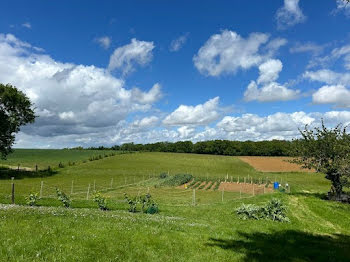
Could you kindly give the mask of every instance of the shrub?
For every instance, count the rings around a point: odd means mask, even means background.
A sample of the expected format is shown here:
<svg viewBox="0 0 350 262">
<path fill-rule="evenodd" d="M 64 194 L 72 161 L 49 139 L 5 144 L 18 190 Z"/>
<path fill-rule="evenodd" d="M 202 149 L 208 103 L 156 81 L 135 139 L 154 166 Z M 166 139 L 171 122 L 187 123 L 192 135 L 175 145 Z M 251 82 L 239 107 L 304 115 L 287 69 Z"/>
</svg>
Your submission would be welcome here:
<svg viewBox="0 0 350 262">
<path fill-rule="evenodd" d="M 38 199 L 38 193 L 32 193 L 32 192 L 25 198 L 27 205 L 34 206 L 36 206 L 36 203 Z"/>
<path fill-rule="evenodd" d="M 64 168 L 64 166 L 62 162 L 59 162 L 58 167 L 60 168 Z"/>
<path fill-rule="evenodd" d="M 129 205 L 129 212 L 135 213 L 138 212 L 138 206 L 140 206 L 140 211 L 144 213 L 150 214 L 154 214 L 159 212 L 159 208 L 157 204 L 152 198 L 150 194 L 147 194 L 135 197 L 130 197 L 125 193 L 124 192 L 124 196 Z"/>
<path fill-rule="evenodd" d="M 159 176 L 159 178 L 164 179 L 168 177 L 168 174 L 164 172 L 163 174 L 162 172 Z"/>
<path fill-rule="evenodd" d="M 188 174 L 177 174 L 174 176 L 170 176 L 167 180 L 163 182 L 163 185 L 172 186 L 179 186 L 184 184 L 187 183 L 193 179 L 192 175 Z"/>
<path fill-rule="evenodd" d="M 251 204 L 247 205 L 243 204 L 237 210 L 236 208 L 236 212 L 240 219 L 246 220 L 247 219 L 255 219 L 257 220 L 266 219 L 274 221 L 285 222 L 290 222 L 289 218 L 286 215 L 286 208 L 285 206 L 280 200 L 276 199 L 272 199 L 264 206 L 259 206 Z"/>
<path fill-rule="evenodd" d="M 99 208 L 100 209 L 104 211 L 108 210 L 107 203 L 107 202 L 106 198 L 102 196 L 100 192 L 95 192 L 93 198 L 94 202 L 96 202 Z"/>
<path fill-rule="evenodd" d="M 71 201 L 69 197 L 63 192 L 58 188 L 56 188 L 56 190 L 57 196 L 59 201 L 61 201 L 64 207 L 69 208 L 71 205 Z"/>
</svg>

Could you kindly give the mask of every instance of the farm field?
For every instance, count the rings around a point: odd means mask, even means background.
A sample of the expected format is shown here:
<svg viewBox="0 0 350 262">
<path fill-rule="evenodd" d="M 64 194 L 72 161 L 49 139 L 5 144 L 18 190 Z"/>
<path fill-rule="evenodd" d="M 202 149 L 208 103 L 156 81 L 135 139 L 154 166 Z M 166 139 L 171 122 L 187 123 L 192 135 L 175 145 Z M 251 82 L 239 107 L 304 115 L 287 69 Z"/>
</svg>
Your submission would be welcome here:
<svg viewBox="0 0 350 262">
<path fill-rule="evenodd" d="M 40 177 L 26 177 L 16 180 L 16 206 L 10 205 L 11 181 L 7 179 L 0 179 L 0 249 L 0 261 L 350 261 L 350 250 L 346 247 L 350 246 L 350 205 L 326 201 L 321 198 L 329 189 L 329 183 L 321 174 L 297 172 L 261 172 L 235 157 L 187 154 L 159 153 L 134 153 L 132 154 L 121 154 L 58 169 L 55 175 Z M 290 223 L 283 223 L 264 220 L 239 220 L 234 210 L 243 203 L 263 204 L 273 198 L 280 198 L 287 206 Z M 235 184 L 245 178 L 248 185 L 249 178 L 256 181 L 269 180 L 290 184 L 291 193 L 277 192 L 253 195 L 246 192 L 223 192 L 219 189 L 214 190 L 215 184 L 219 180 Z M 160 213 L 153 215 L 127 212 L 128 205 L 123 199 L 124 192 L 130 195 L 143 194 L 149 192 L 160 207 Z M 172 175 L 190 173 L 197 179 L 196 198 L 196 206 L 192 205 L 193 190 L 162 185 L 161 173 Z M 110 211 L 100 211 L 91 199 L 92 195 L 87 193 L 88 188 L 97 190 L 107 197 Z M 29 207 L 25 205 L 25 198 L 30 191 L 39 192 L 41 184 L 43 180 L 42 199 L 38 201 L 39 207 Z M 64 209 L 55 197 L 56 186 L 72 197 L 72 209 Z M 35 162 L 23 153 L 17 160 L 29 164 Z M 56 159 L 49 152 L 47 157 L 50 161 Z M 212 189 L 207 189 L 212 184 Z"/>
<path fill-rule="evenodd" d="M 313 172 L 313 170 L 304 169 L 299 166 L 299 165 L 293 163 L 287 162 L 293 158 L 289 157 L 279 157 L 249 156 L 242 156 L 244 157 L 239 157 L 239 159 L 247 163 L 255 168 L 256 170 L 264 172 L 294 172 L 292 171 L 299 172 Z"/>
</svg>

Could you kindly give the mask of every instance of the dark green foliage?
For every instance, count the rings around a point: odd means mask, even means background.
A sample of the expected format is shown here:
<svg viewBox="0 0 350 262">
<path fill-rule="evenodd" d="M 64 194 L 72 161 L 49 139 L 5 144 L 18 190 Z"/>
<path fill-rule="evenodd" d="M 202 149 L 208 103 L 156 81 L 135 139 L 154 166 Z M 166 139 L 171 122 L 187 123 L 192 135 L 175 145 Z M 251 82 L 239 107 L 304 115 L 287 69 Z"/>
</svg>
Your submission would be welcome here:
<svg viewBox="0 0 350 262">
<path fill-rule="evenodd" d="M 198 189 L 203 189 L 207 184 L 207 182 L 203 183 L 200 187 L 199 185 Z"/>
<path fill-rule="evenodd" d="M 162 184 L 162 185 L 167 186 L 179 186 L 189 182 L 192 180 L 193 176 L 189 174 L 175 174 L 177 175 L 167 177 L 167 178 Z"/>
<path fill-rule="evenodd" d="M 118 147 L 118 150 L 129 151 L 138 151 L 161 152 L 191 153 L 204 154 L 224 155 L 241 156 L 289 156 L 292 142 L 280 140 L 264 141 L 252 142 L 254 141 L 239 141 L 217 140 L 209 141 L 198 142 L 194 144 L 190 141 L 179 141 L 174 143 L 166 142 L 159 142 L 151 144 L 141 144 L 127 143 L 120 146 L 111 147 L 112 149 Z"/>
<path fill-rule="evenodd" d="M 206 189 L 206 190 L 210 190 L 214 184 L 216 182 L 211 181 L 209 182 L 210 184 Z"/>
<path fill-rule="evenodd" d="M 343 192 L 343 187 L 346 187 L 350 185 L 350 134 L 347 133 L 346 127 L 344 128 L 339 123 L 335 128 L 331 129 L 326 128 L 322 120 L 322 125 L 313 129 L 309 129 L 307 125 L 304 130 L 300 130 L 303 139 L 295 140 L 294 143 L 293 154 L 298 157 L 291 161 L 298 164 L 302 164 L 303 168 L 314 169 L 318 172 L 325 174 L 326 179 L 330 180 L 332 184 L 330 196 L 334 196 L 335 200 L 341 200 Z"/>
<path fill-rule="evenodd" d="M 57 197 L 59 201 L 61 201 L 64 207 L 69 208 L 71 205 L 71 201 L 69 197 L 63 192 L 58 188 L 56 188 Z"/>
<path fill-rule="evenodd" d="M 32 108 L 32 104 L 29 99 L 25 94 L 9 84 L 6 85 L 0 84 L 0 146 L 0 150 L 1 158 L 5 159 L 8 154 L 12 152 L 11 148 L 15 140 L 15 133 L 20 132 L 20 126 L 25 125 L 29 123 L 33 123 L 35 119 L 35 115 Z"/>
<path fill-rule="evenodd" d="M 289 218 L 286 215 L 286 208 L 282 202 L 280 200 L 276 199 L 272 199 L 272 200 L 268 202 L 265 206 L 259 206 L 251 204 L 246 205 L 244 204 L 237 209 L 236 212 L 240 219 L 246 220 L 247 219 L 253 219 L 257 220 L 266 219 L 274 221 L 285 222 L 290 222 Z"/>
<path fill-rule="evenodd" d="M 159 178 L 164 179 L 168 177 L 168 174 L 164 172 L 163 174 L 162 172 L 159 176 Z"/>
<path fill-rule="evenodd" d="M 58 167 L 60 168 L 64 168 L 64 164 L 61 162 L 59 162 Z"/>
<path fill-rule="evenodd" d="M 215 185 L 214 190 L 218 190 L 221 183 L 221 182 L 222 181 L 218 180 Z"/>
<path fill-rule="evenodd" d="M 100 210 L 107 211 L 108 209 L 107 205 L 107 201 L 105 197 L 102 196 L 100 192 L 95 192 L 93 196 L 93 201 L 96 202 Z"/>
<path fill-rule="evenodd" d="M 141 195 L 141 196 L 130 197 L 125 193 L 124 192 L 124 197 L 129 205 L 129 212 L 135 213 L 139 211 L 149 214 L 154 214 L 159 212 L 159 209 L 157 204 L 152 198 L 150 194 Z"/>
</svg>

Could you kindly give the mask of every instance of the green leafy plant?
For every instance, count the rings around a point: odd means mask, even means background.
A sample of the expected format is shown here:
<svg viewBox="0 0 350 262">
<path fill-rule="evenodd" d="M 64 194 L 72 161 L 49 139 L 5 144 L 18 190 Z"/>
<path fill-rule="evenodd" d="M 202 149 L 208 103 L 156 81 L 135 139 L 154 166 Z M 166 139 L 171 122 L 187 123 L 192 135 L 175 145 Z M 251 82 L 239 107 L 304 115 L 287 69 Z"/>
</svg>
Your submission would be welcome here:
<svg viewBox="0 0 350 262">
<path fill-rule="evenodd" d="M 240 219 L 246 220 L 249 219 L 253 219 L 257 220 L 266 219 L 274 221 L 285 222 L 290 222 L 289 218 L 286 215 L 286 206 L 278 199 L 272 199 L 264 206 L 259 206 L 251 204 L 246 205 L 242 204 L 237 210 L 236 208 L 236 212 Z"/>
<path fill-rule="evenodd" d="M 100 192 L 95 192 L 93 196 L 94 203 L 95 202 L 96 202 L 99 208 L 100 209 L 104 211 L 108 210 L 107 203 L 107 202 L 106 198 L 102 196 Z"/>
<path fill-rule="evenodd" d="M 64 168 L 64 164 L 61 162 L 59 162 L 58 167 L 60 168 Z"/>
<path fill-rule="evenodd" d="M 64 207 L 69 208 L 71 205 L 71 201 L 69 197 L 63 192 L 58 188 L 56 188 L 57 197 L 59 201 L 61 201 Z"/>
<path fill-rule="evenodd" d="M 37 200 L 39 199 L 38 194 L 39 193 L 34 193 L 32 192 L 26 197 L 25 198 L 27 205 L 34 206 L 38 205 L 37 204 Z"/>
<path fill-rule="evenodd" d="M 189 174 L 177 174 L 173 176 L 169 176 L 162 184 L 162 185 L 169 186 L 179 186 L 184 184 L 187 183 L 192 180 L 193 176 Z"/>
<path fill-rule="evenodd" d="M 160 179 L 164 179 L 168 177 L 168 174 L 164 172 L 160 174 L 159 177 Z"/>
<path fill-rule="evenodd" d="M 130 197 L 125 193 L 124 192 L 124 196 L 126 200 L 129 205 L 129 212 L 135 213 L 138 212 L 138 208 L 139 206 L 139 211 L 149 214 L 154 214 L 159 212 L 159 208 L 157 203 L 153 200 L 150 194 L 141 195 L 141 196 Z"/>
</svg>

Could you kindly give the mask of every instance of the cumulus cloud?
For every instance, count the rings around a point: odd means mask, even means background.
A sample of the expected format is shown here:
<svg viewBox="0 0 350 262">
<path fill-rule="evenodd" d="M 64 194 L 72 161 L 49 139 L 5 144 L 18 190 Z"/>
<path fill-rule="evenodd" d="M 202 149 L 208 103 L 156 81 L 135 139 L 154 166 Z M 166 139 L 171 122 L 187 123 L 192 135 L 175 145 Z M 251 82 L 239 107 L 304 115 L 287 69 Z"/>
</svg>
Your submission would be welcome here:
<svg viewBox="0 0 350 262">
<path fill-rule="evenodd" d="M 195 131 L 195 128 L 186 126 L 182 126 L 177 129 L 179 133 L 179 137 L 182 139 L 185 139 L 190 137 L 194 135 Z"/>
<path fill-rule="evenodd" d="M 163 120 L 163 124 L 171 126 L 192 125 L 205 125 L 210 123 L 216 120 L 220 117 L 219 96 L 209 100 L 203 104 L 201 104 L 194 106 L 180 105 L 175 111 L 170 114 Z"/>
<path fill-rule="evenodd" d="M 256 100 L 261 102 L 284 101 L 296 99 L 300 96 L 300 90 L 293 90 L 286 87 L 276 82 L 275 82 L 278 78 L 283 66 L 281 61 L 276 59 L 270 59 L 264 63 L 259 66 L 259 77 L 257 82 L 251 81 L 246 90 L 244 94 L 244 99 L 247 101 L 252 101 Z M 262 86 L 260 89 L 257 84 L 261 84 Z"/>
<path fill-rule="evenodd" d="M 277 25 L 278 29 L 282 30 L 295 25 L 303 22 L 306 20 L 306 16 L 303 13 L 299 6 L 299 0 L 284 0 L 284 6 L 279 9 L 278 10 L 276 14 Z"/>
<path fill-rule="evenodd" d="M 186 35 L 183 35 L 179 37 L 178 38 L 171 41 L 169 49 L 172 52 L 176 52 L 178 51 L 183 47 L 187 40 L 188 36 L 188 34 L 184 34 Z"/>
<path fill-rule="evenodd" d="M 38 54 L 29 43 L 21 41 L 12 35 L 0 35 L 0 82 L 13 84 L 29 96 L 36 108 L 36 113 L 39 117 L 34 125 L 25 126 L 22 130 L 22 134 L 40 137 L 64 137 L 96 138 L 96 141 L 100 141 L 130 114 L 137 112 L 146 112 L 161 96 L 160 86 L 156 83 L 147 93 L 139 89 L 124 89 L 124 81 L 114 77 L 105 69 L 92 66 L 79 65 L 59 62 L 44 54 Z"/>
<path fill-rule="evenodd" d="M 103 36 L 103 37 L 96 38 L 95 40 L 99 45 L 105 49 L 108 49 L 110 46 L 111 42 L 111 38 L 107 36 Z"/>
<path fill-rule="evenodd" d="M 328 69 L 320 69 L 322 70 L 312 71 L 306 71 L 303 75 L 303 77 L 312 81 L 316 81 L 325 83 L 331 85 L 336 85 L 341 84 L 339 85 L 349 86 L 350 84 L 350 73 L 338 73 Z"/>
<path fill-rule="evenodd" d="M 220 34 L 213 34 L 199 50 L 198 53 L 194 56 L 193 61 L 195 66 L 201 74 L 212 76 L 218 76 L 225 73 L 235 74 L 240 69 L 248 69 L 254 66 L 257 66 L 272 56 L 280 47 L 286 43 L 286 40 L 279 38 L 268 42 L 269 38 L 269 35 L 262 33 L 252 33 L 245 39 L 235 32 L 227 30 L 223 30 Z M 259 49 L 265 49 L 265 52 L 264 52 Z"/>
<path fill-rule="evenodd" d="M 332 85 L 330 86 L 326 85 L 317 90 L 312 96 L 312 99 L 313 103 L 318 104 L 333 104 L 337 107 L 350 107 L 350 90 L 345 87 L 342 85 Z"/>
<path fill-rule="evenodd" d="M 133 37 L 130 44 L 125 45 L 114 50 L 113 54 L 111 55 L 108 67 L 110 71 L 116 70 L 120 70 L 124 76 L 134 71 L 136 65 L 144 66 L 148 64 L 152 59 L 153 55 L 152 56 L 152 51 L 155 47 L 153 42 L 140 41 L 134 38 Z"/>
</svg>

